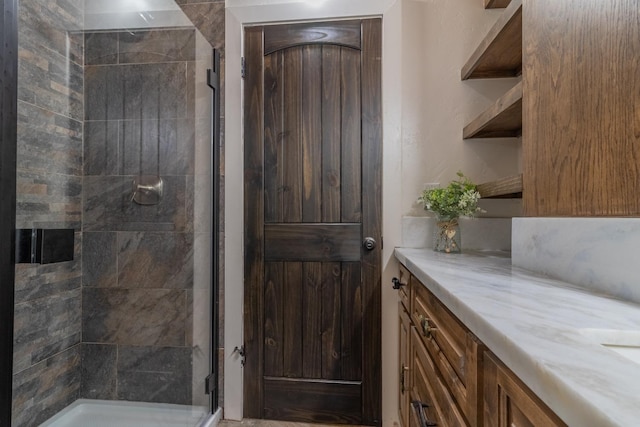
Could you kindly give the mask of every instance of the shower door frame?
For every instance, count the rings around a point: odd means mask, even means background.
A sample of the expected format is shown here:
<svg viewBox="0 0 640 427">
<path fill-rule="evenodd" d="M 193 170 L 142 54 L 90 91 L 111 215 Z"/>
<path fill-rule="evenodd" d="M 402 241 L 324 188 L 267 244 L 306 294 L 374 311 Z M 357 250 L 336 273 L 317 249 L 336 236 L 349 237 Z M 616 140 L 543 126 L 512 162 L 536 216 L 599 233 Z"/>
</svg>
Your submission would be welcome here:
<svg viewBox="0 0 640 427">
<path fill-rule="evenodd" d="M 211 90 L 212 113 L 211 122 L 212 126 L 211 145 L 212 191 L 213 191 L 211 219 L 212 244 L 211 259 L 211 345 L 210 353 L 211 361 L 211 370 L 207 379 L 206 391 L 210 396 L 210 413 L 214 414 L 219 406 L 219 362 L 218 358 L 219 338 L 219 303 L 220 273 L 219 269 L 220 227 L 220 164 L 221 112 L 220 107 L 221 93 L 221 80 L 220 53 L 219 49 L 212 49 L 212 68 L 207 70 L 207 83 Z"/>
<path fill-rule="evenodd" d="M 11 425 L 13 356 L 14 289 L 15 285 L 15 257 L 14 253 L 16 209 L 16 163 L 17 141 L 17 86 L 18 38 L 17 19 L 18 7 L 17 0 L 0 0 L 3 26 L 0 35 L 0 118 L 1 125 L 0 136 L 0 368 L 0 425 Z"/>
</svg>

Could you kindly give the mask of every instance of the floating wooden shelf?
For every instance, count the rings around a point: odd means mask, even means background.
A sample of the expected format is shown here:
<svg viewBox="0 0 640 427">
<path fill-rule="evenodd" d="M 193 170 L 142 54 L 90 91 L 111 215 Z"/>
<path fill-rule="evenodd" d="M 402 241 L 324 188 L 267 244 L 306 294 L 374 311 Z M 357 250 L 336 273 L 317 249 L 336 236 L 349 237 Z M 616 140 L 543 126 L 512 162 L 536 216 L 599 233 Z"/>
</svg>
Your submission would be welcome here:
<svg viewBox="0 0 640 427">
<path fill-rule="evenodd" d="M 483 40 L 462 69 L 461 74 L 462 79 L 515 77 L 521 74 L 522 64 L 522 0 L 512 0 L 501 16 Z"/>
<path fill-rule="evenodd" d="M 485 0 L 485 9 L 502 8 L 506 8 L 509 4 L 511 0 Z"/>
<path fill-rule="evenodd" d="M 522 174 L 517 175 L 504 178 L 494 181 L 478 185 L 477 188 L 482 198 L 522 198 L 523 186 L 523 181 Z"/>
<path fill-rule="evenodd" d="M 463 139 L 476 138 L 488 138 L 517 137 L 521 135 L 522 131 L 522 99 L 523 95 L 522 82 L 520 82 L 500 98 L 489 108 L 464 128 L 463 133 Z"/>
</svg>

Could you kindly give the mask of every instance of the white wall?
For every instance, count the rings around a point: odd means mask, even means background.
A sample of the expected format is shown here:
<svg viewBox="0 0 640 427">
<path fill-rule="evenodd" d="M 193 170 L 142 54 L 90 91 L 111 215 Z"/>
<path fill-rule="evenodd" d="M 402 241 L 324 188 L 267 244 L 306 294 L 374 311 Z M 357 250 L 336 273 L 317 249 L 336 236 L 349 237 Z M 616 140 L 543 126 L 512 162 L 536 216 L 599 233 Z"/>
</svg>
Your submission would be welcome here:
<svg viewBox="0 0 640 427">
<path fill-rule="evenodd" d="M 461 81 L 459 71 L 503 10 L 484 10 L 482 0 L 411 1 L 403 0 L 402 91 L 402 212 L 411 215 L 423 215 L 423 211 L 415 202 L 425 183 L 439 183 L 443 186 L 456 177 L 456 171 L 461 170 L 475 182 L 480 183 L 519 173 L 521 144 L 517 138 L 462 140 L 462 128 L 516 83 L 514 79 L 480 80 Z M 503 201 L 483 201 L 483 207 L 489 212 L 484 216 L 512 216 L 520 213 L 520 202 Z"/>
<path fill-rule="evenodd" d="M 397 343 L 398 336 L 397 297 L 390 285 L 391 279 L 398 272 L 392 249 L 401 244 L 403 214 L 424 214 L 414 202 L 425 182 L 448 182 L 459 169 L 478 182 L 518 172 L 520 144 L 517 140 L 462 141 L 462 128 L 509 87 L 513 82 L 460 81 L 460 69 L 479 41 L 499 15 L 501 11 L 484 11 L 481 0 L 326 0 L 320 5 L 317 0 L 302 2 L 265 5 L 266 0 L 227 0 L 226 23 L 226 207 L 225 374 L 225 418 L 240 419 L 242 415 L 242 370 L 237 355 L 230 352 L 242 343 L 243 291 L 242 279 L 243 233 L 242 215 L 243 205 L 242 98 L 240 68 L 242 25 L 251 23 L 338 18 L 352 16 L 383 16 L 383 113 L 384 117 L 383 166 L 383 231 L 384 235 L 382 309 L 383 426 L 394 426 L 397 422 L 398 364 Z M 509 203 L 500 202 L 492 215 L 501 214 L 510 209 Z"/>
</svg>

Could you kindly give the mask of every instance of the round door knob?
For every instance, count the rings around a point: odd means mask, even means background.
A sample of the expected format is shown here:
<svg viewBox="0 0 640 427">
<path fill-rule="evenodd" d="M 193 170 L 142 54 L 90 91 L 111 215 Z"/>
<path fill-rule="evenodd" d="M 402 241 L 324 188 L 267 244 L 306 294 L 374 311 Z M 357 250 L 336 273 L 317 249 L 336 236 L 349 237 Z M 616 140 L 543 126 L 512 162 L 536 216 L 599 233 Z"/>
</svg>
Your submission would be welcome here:
<svg viewBox="0 0 640 427">
<path fill-rule="evenodd" d="M 372 250 L 376 247 L 376 241 L 374 238 L 370 237 L 366 237 L 363 242 L 363 247 L 367 250 L 371 251 Z"/>
</svg>

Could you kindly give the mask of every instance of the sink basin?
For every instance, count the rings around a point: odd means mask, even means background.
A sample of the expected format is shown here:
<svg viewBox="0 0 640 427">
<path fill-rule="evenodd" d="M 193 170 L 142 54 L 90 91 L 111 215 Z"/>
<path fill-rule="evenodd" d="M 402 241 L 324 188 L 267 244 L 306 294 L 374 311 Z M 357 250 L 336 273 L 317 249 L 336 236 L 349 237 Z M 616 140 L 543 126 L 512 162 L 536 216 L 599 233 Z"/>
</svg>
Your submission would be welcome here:
<svg viewBox="0 0 640 427">
<path fill-rule="evenodd" d="M 640 364 L 640 331 L 628 330 L 589 329 L 580 329 L 581 334 L 610 350 L 611 350 L 636 363 Z"/>
</svg>

